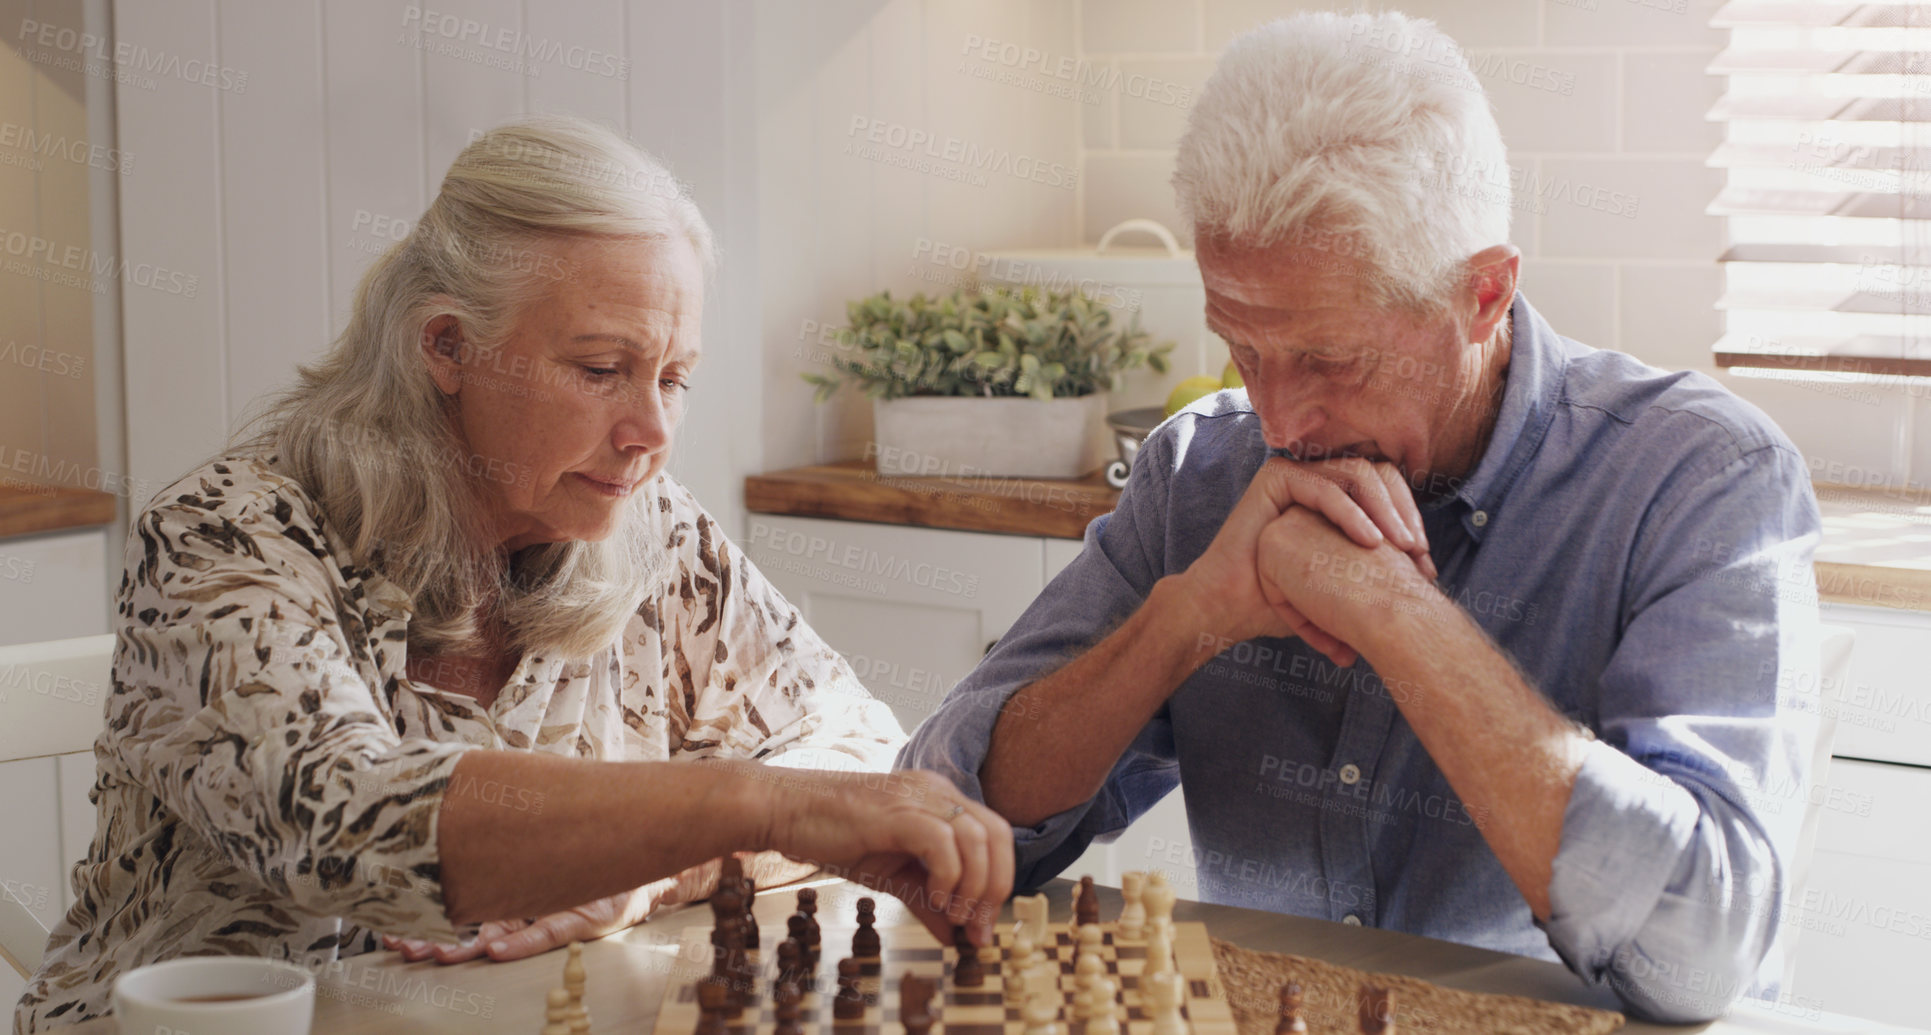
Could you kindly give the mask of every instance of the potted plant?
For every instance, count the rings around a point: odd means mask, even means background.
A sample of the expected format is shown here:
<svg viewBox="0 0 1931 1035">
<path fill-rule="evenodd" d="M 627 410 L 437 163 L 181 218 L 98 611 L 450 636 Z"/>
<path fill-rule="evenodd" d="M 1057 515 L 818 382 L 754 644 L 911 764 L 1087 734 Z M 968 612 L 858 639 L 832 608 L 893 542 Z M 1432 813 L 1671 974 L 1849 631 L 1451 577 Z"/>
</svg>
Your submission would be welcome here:
<svg viewBox="0 0 1931 1035">
<path fill-rule="evenodd" d="M 1144 365 L 1164 373 L 1172 342 L 1153 345 L 1135 317 L 1125 328 L 1115 324 L 1113 310 L 1074 291 L 1041 291 L 1035 287 L 963 288 L 948 295 L 895 300 L 888 291 L 848 304 L 849 325 L 837 334 L 847 354 L 832 356 L 835 374 L 806 374 L 822 402 L 848 381 L 874 399 L 876 453 L 879 474 L 1076 478 L 1099 467 L 1103 459 L 1106 394 L 1121 373 Z"/>
</svg>

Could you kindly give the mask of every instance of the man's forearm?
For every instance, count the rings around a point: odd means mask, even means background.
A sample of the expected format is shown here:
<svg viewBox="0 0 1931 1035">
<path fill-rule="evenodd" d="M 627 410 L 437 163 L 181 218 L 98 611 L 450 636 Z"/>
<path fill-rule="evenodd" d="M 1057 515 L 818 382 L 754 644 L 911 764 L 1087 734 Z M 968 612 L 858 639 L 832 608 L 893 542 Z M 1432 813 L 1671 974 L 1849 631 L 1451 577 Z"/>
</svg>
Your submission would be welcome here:
<svg viewBox="0 0 1931 1035">
<path fill-rule="evenodd" d="M 1115 763 L 1180 682 L 1218 651 L 1218 637 L 1201 635 L 1212 631 L 1211 622 L 1194 604 L 1176 577 L 1158 581 L 1148 599 L 1121 626 L 1066 666 L 1022 688 L 1006 703 L 979 774 L 987 804 L 1015 826 L 1032 826 L 1097 794 Z"/>
<path fill-rule="evenodd" d="M 1554 710 L 1475 624 L 1448 599 L 1432 593 L 1361 647 L 1378 674 L 1393 686 L 1398 681 L 1419 689 L 1398 703 L 1402 713 L 1539 919 L 1549 918 L 1549 878 L 1561 840 L 1564 816 L 1587 740 L 1578 727 Z"/>
</svg>

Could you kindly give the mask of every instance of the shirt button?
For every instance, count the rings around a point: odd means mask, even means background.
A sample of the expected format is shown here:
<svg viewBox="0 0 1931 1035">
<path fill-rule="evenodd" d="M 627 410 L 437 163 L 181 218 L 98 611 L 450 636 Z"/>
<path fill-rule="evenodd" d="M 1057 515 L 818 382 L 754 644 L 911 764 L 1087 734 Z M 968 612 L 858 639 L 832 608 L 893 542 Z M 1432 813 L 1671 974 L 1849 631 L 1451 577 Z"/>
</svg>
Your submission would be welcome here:
<svg viewBox="0 0 1931 1035">
<path fill-rule="evenodd" d="M 1354 764 L 1350 763 L 1344 765 L 1339 771 L 1339 777 L 1342 783 L 1351 786 L 1359 782 L 1361 775 L 1359 768 Z"/>
<path fill-rule="evenodd" d="M 1359 927 L 1362 923 L 1361 919 L 1356 915 L 1351 913 L 1344 916 L 1342 923 L 1346 925 Z"/>
<path fill-rule="evenodd" d="M 1475 510 L 1471 516 L 1471 523 L 1477 527 L 1482 527 L 1486 525 L 1488 518 L 1486 511 L 1482 510 Z"/>
</svg>

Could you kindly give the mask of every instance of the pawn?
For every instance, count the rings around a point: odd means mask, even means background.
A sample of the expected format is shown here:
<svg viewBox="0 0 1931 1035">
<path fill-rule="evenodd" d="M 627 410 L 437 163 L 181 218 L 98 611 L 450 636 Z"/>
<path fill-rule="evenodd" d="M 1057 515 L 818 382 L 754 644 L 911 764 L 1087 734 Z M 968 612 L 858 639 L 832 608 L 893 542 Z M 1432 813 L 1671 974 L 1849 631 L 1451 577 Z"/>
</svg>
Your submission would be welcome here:
<svg viewBox="0 0 1931 1035">
<path fill-rule="evenodd" d="M 777 952 L 778 968 L 774 981 L 774 995 L 776 986 L 787 983 L 802 986 L 803 982 L 802 949 L 797 942 L 788 939 L 779 944 Z"/>
<path fill-rule="evenodd" d="M 1169 883 L 1165 873 L 1157 870 L 1148 875 L 1146 886 L 1142 894 L 1142 899 L 1149 921 L 1155 921 L 1161 918 L 1171 921 L 1174 906 L 1177 896 Z"/>
<path fill-rule="evenodd" d="M 900 980 L 900 1023 L 907 1035 L 928 1035 L 934 1022 L 930 1012 L 930 1001 L 934 990 L 931 982 L 919 978 L 907 971 Z"/>
<path fill-rule="evenodd" d="M 819 955 L 809 942 L 809 931 L 810 919 L 801 913 L 797 913 L 787 919 L 788 941 L 796 945 L 800 955 L 800 964 L 803 972 L 806 976 L 805 984 L 809 984 L 809 975 L 815 972 Z"/>
<path fill-rule="evenodd" d="M 1384 987 L 1366 986 L 1360 998 L 1359 1021 L 1360 1031 L 1365 1035 L 1397 1035 L 1394 1014 L 1393 993 Z"/>
<path fill-rule="evenodd" d="M 855 1020 L 864 1018 L 865 1001 L 858 987 L 859 965 L 856 959 L 848 957 L 840 960 L 837 965 L 837 989 L 833 1005 L 834 1020 Z"/>
<path fill-rule="evenodd" d="M 1121 884 L 1124 904 L 1116 926 L 1116 936 L 1137 940 L 1145 937 L 1147 913 L 1143 900 L 1146 878 L 1146 873 L 1138 871 L 1129 871 L 1121 875 Z"/>
<path fill-rule="evenodd" d="M 1104 933 L 1098 924 L 1088 924 L 1080 927 L 1075 931 L 1076 959 L 1080 956 L 1091 955 L 1104 958 Z"/>
<path fill-rule="evenodd" d="M 1033 990 L 1022 1010 L 1024 1022 L 1024 1035 L 1062 1035 L 1061 1026 L 1057 1023 L 1059 1014 L 1056 990 Z"/>
<path fill-rule="evenodd" d="M 821 936 L 821 928 L 815 917 L 818 908 L 817 891 L 813 888 L 802 888 L 797 893 L 797 910 L 806 917 L 809 937 L 806 943 L 813 952 L 814 960 L 820 948 Z"/>
<path fill-rule="evenodd" d="M 881 953 L 881 938 L 875 928 L 875 902 L 871 897 L 859 898 L 857 905 L 857 917 L 858 927 L 853 936 L 852 945 L 852 955 L 860 959 L 878 959 Z"/>
<path fill-rule="evenodd" d="M 1275 1035 L 1304 1035 L 1308 1030 L 1305 1020 L 1301 1016 L 1303 1001 L 1303 990 L 1298 983 L 1290 980 L 1281 985 L 1279 1003 L 1279 1018 L 1275 1030 Z"/>
<path fill-rule="evenodd" d="M 566 988 L 552 988 L 546 995 L 545 1024 L 539 1035 L 570 1035 L 568 1016 L 570 1001 L 570 993 Z"/>
<path fill-rule="evenodd" d="M 747 875 L 739 878 L 739 886 L 743 901 L 743 924 L 746 935 L 746 946 L 748 950 L 755 952 L 761 948 L 758 922 L 753 910 L 755 904 L 756 886 L 755 879 Z"/>
<path fill-rule="evenodd" d="M 1074 930 L 1089 924 L 1095 925 L 1099 923 L 1099 900 L 1092 875 L 1083 875 L 1080 880 L 1074 903 Z"/>
<path fill-rule="evenodd" d="M 1170 920 L 1156 917 L 1152 924 L 1147 944 L 1144 973 L 1165 973 L 1174 971 L 1174 963 L 1172 951 L 1172 925 Z"/>
<path fill-rule="evenodd" d="M 804 1035 L 800 1022 L 801 1006 L 803 995 L 798 985 L 792 982 L 780 980 L 776 985 L 773 997 L 775 1018 L 777 1023 L 773 1035 Z"/>
<path fill-rule="evenodd" d="M 571 1035 L 590 1035 L 590 1019 L 584 1002 L 587 974 L 582 958 L 583 946 L 581 942 L 572 942 L 568 945 L 566 963 L 564 969 L 564 986 L 569 996 L 567 1019 Z"/>
<path fill-rule="evenodd" d="M 958 954 L 954 970 L 954 985 L 961 987 L 979 987 L 983 985 L 985 977 L 985 970 L 978 949 L 970 940 L 964 926 L 955 926 L 953 930 L 953 942 Z"/>
<path fill-rule="evenodd" d="M 1146 1009 L 1152 1019 L 1152 1035 L 1188 1035 L 1190 1030 L 1181 1012 L 1183 993 L 1183 978 L 1176 972 L 1170 972 L 1141 976 L 1141 992 L 1147 1004 Z"/>
<path fill-rule="evenodd" d="M 722 1029 L 725 1020 L 735 1019 L 742 1014 L 742 1006 L 731 992 L 728 978 L 716 973 L 698 979 L 697 992 L 700 1008 L 706 1015 L 715 1014 L 718 1019 L 718 1028 Z"/>
</svg>

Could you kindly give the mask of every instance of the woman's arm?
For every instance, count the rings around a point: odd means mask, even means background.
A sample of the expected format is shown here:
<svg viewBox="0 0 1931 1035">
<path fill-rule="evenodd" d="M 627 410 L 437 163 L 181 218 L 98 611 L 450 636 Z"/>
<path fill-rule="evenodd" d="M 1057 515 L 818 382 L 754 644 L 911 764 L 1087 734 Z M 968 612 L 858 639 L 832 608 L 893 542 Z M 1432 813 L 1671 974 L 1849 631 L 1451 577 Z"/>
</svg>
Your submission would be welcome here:
<svg viewBox="0 0 1931 1035">
<path fill-rule="evenodd" d="M 641 886 L 735 851 L 771 851 L 899 896 L 940 936 L 954 923 L 969 923 L 983 942 L 1012 881 L 1011 830 L 993 812 L 967 800 L 940 777 L 930 773 L 848 774 L 769 768 L 742 762 L 609 763 L 507 751 L 471 751 L 458 761 L 443 796 L 436 835 L 446 910 L 456 923 L 543 915 Z M 505 804 L 541 800 L 540 810 Z"/>
</svg>

